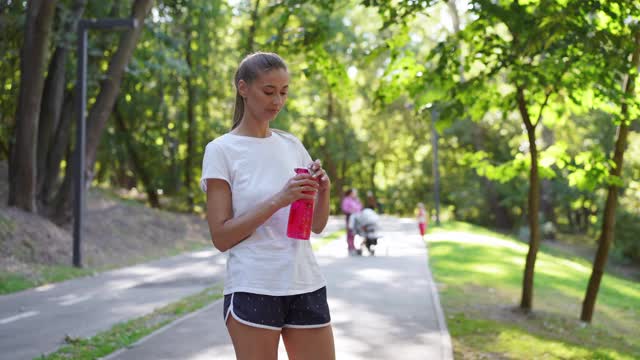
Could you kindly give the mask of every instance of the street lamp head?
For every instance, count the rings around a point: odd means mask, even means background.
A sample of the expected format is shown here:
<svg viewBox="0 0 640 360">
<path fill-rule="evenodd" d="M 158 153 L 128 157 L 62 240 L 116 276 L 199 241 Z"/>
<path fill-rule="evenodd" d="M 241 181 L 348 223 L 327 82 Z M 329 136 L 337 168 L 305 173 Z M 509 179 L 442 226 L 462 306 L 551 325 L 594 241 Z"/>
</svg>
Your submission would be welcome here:
<svg viewBox="0 0 640 360">
<path fill-rule="evenodd" d="M 81 20 L 80 25 L 81 26 L 88 29 L 116 29 L 120 28 L 131 29 L 137 28 L 138 24 L 138 20 L 134 18 L 116 19 L 107 18 L 105 19 L 85 19 Z"/>
</svg>

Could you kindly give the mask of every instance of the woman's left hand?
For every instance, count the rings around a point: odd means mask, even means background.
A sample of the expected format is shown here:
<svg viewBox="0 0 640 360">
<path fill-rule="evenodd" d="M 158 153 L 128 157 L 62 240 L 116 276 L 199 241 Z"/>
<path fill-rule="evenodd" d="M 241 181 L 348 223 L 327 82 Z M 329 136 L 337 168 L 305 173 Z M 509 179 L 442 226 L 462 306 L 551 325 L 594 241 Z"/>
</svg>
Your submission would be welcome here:
<svg viewBox="0 0 640 360">
<path fill-rule="evenodd" d="M 331 183 L 327 173 L 322 167 L 322 162 L 317 158 L 309 167 L 311 175 L 315 178 L 317 178 L 319 183 L 319 191 L 326 191 L 330 189 Z"/>
</svg>

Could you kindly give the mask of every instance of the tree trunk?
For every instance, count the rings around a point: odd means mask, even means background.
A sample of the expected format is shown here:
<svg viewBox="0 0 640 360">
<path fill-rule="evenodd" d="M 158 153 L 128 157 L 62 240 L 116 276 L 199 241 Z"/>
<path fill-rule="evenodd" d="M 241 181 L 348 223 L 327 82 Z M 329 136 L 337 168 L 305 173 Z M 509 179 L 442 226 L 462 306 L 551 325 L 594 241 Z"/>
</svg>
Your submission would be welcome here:
<svg viewBox="0 0 640 360">
<path fill-rule="evenodd" d="M 95 103 L 91 109 L 87 121 L 86 157 L 87 161 L 87 182 L 90 183 L 93 177 L 92 174 L 95 163 L 97 150 L 103 130 L 114 106 L 120 87 L 124 71 L 127 64 L 131 58 L 141 33 L 144 28 L 144 20 L 152 5 L 153 0 L 136 0 L 133 5 L 131 14 L 137 21 L 137 27 L 127 31 L 121 36 L 118 48 L 111 60 L 104 80 L 102 81 L 100 91 Z"/>
<path fill-rule="evenodd" d="M 190 71 L 186 78 L 187 96 L 187 139 L 186 143 L 187 147 L 187 151 L 185 161 L 185 182 L 188 193 L 187 200 L 189 210 L 193 211 L 195 203 L 193 190 L 192 167 L 193 161 L 194 139 L 195 128 L 196 124 L 195 119 L 195 110 L 196 98 L 195 89 L 192 80 L 196 70 L 193 65 L 192 57 L 191 42 L 192 40 L 190 31 L 187 31 L 187 35 L 185 53 L 185 59 Z"/>
<path fill-rule="evenodd" d="M 598 292 L 608 258 L 608 253 L 610 246 L 614 239 L 615 221 L 615 216 L 619 187 L 613 183 L 608 186 L 608 192 L 604 211 L 602 228 L 592 270 L 584 300 L 581 315 L 581 320 L 587 322 L 591 322 Z M 624 155 L 627 145 L 627 140 L 630 124 L 627 101 L 622 99 L 621 110 L 622 121 L 618 128 L 618 131 L 613 158 L 614 165 L 610 170 L 610 176 L 617 178 L 621 178 Z M 640 64 L 640 32 L 635 33 L 635 48 L 632 57 L 632 70 L 628 76 L 625 91 L 625 95 L 632 97 L 634 93 L 638 67 Z"/>
<path fill-rule="evenodd" d="M 47 208 L 47 218 L 58 225 L 67 224 L 71 221 L 73 216 L 71 210 L 72 196 L 73 170 L 75 163 L 75 158 L 70 148 L 69 148 L 66 154 L 67 164 L 64 179 L 53 201 L 54 205 Z"/>
<path fill-rule="evenodd" d="M 43 201 L 40 196 L 46 177 L 47 155 L 50 149 L 60 117 L 64 98 L 66 51 L 65 46 L 59 46 L 55 51 L 49 66 L 48 75 L 45 82 L 42 104 L 41 113 L 38 130 L 37 167 L 37 186 L 36 190 L 38 201 L 38 207 L 42 206 Z"/>
<path fill-rule="evenodd" d="M 570 206 L 566 205 L 565 207 L 567 219 L 569 224 L 570 230 L 572 233 L 576 231 L 576 227 L 573 215 L 573 212 Z"/>
<path fill-rule="evenodd" d="M 543 179 L 541 182 L 541 209 L 544 215 L 545 222 L 550 222 L 555 225 L 557 224 L 555 210 L 555 198 L 551 180 L 547 179 Z M 542 128 L 542 138 L 546 148 L 547 148 L 555 144 L 555 139 L 553 131 L 544 125 Z"/>
<path fill-rule="evenodd" d="M 180 190 L 181 183 L 180 179 L 181 179 L 180 175 L 178 158 L 179 136 L 174 136 L 172 132 L 178 132 L 178 127 L 174 126 L 172 130 L 167 127 L 167 136 L 169 139 L 168 145 L 169 143 L 170 165 L 171 163 L 170 172 L 170 187 L 173 194 L 178 194 Z M 173 103 L 177 103 L 179 97 L 178 86 L 175 87 L 175 92 L 173 96 Z M 164 112 L 165 120 L 168 125 L 169 119 L 169 111 L 165 106 Z"/>
<path fill-rule="evenodd" d="M 509 214 L 509 210 L 504 206 L 500 204 L 500 198 L 494 183 L 487 178 L 483 178 L 484 188 L 486 192 L 486 197 L 491 214 L 494 216 L 493 220 L 494 226 L 500 229 L 512 229 L 513 225 L 513 220 Z"/>
<path fill-rule="evenodd" d="M 370 185 L 370 190 L 375 198 L 376 195 L 376 191 L 375 176 L 375 171 L 377 164 L 377 159 L 373 157 L 370 167 L 370 177 L 369 181 Z"/>
<path fill-rule="evenodd" d="M 8 143 L 0 139 L 0 158 L 5 159 L 5 158 L 9 158 L 10 154 L 9 147 Z"/>
<path fill-rule="evenodd" d="M 581 227 L 582 225 L 581 232 L 584 234 L 588 234 L 589 226 L 589 216 L 591 215 L 591 211 L 589 207 L 583 206 L 581 210 L 581 216 L 582 222 Z"/>
<path fill-rule="evenodd" d="M 50 62 L 44 89 L 38 133 L 37 176 L 37 186 L 36 190 L 39 206 L 46 204 L 47 194 L 43 192 L 46 182 L 51 181 L 51 173 L 47 172 L 47 167 L 59 168 L 59 164 L 47 164 L 52 159 L 49 155 L 55 147 L 62 148 L 62 153 L 66 147 L 66 143 L 62 144 L 54 142 L 59 127 L 63 105 L 65 100 L 66 72 L 67 57 L 69 49 L 72 45 L 69 41 L 63 41 L 56 49 Z M 75 0 L 70 19 L 65 24 L 62 31 L 66 34 L 75 34 L 77 26 L 86 6 L 86 0 Z"/>
<path fill-rule="evenodd" d="M 55 0 L 46 1 L 38 0 L 32 0 L 27 3 L 27 17 L 25 27 L 24 43 L 21 54 L 21 61 L 20 90 L 16 115 L 16 126 L 14 132 L 15 143 L 11 153 L 9 185 L 9 205 L 18 207 L 30 212 L 37 211 L 36 199 L 38 121 L 41 105 L 44 82 L 45 63 L 51 35 L 56 4 Z"/>
<path fill-rule="evenodd" d="M 71 135 L 71 127 L 74 111 L 74 96 L 72 92 L 68 91 L 65 96 L 63 103 L 62 110 L 60 114 L 60 119 L 56 122 L 58 125 L 48 153 L 46 154 L 45 169 L 42 175 L 37 176 L 43 178 L 42 185 L 39 195 L 40 202 L 44 205 L 45 208 L 50 207 L 53 199 L 53 195 L 59 184 L 60 170 L 61 163 L 69 146 L 69 142 Z M 44 209 L 44 213 L 50 213 L 48 209 Z M 66 166 L 71 166 L 68 162 Z"/>
<path fill-rule="evenodd" d="M 524 90 L 522 86 L 517 86 L 517 98 L 518 108 L 526 128 L 530 149 L 531 165 L 529 177 L 530 185 L 528 199 L 528 220 L 530 231 L 529 249 L 528 251 L 524 273 L 523 282 L 522 296 L 520 308 L 529 312 L 532 308 L 533 289 L 534 281 L 534 270 L 539 244 L 540 235 L 539 230 L 539 221 L 538 217 L 540 192 L 539 187 L 538 164 L 538 154 L 536 142 L 536 124 L 532 123 L 528 112 L 527 105 L 524 94 Z"/>
<path fill-rule="evenodd" d="M 129 157 L 136 173 L 144 185 L 150 205 L 155 208 L 160 208 L 160 202 L 157 193 L 157 189 L 153 184 L 152 177 L 144 166 L 144 164 L 135 148 L 133 139 L 130 130 L 126 124 L 123 116 L 116 106 L 114 113 L 117 128 L 121 134 L 121 137 L 125 145 Z"/>
</svg>

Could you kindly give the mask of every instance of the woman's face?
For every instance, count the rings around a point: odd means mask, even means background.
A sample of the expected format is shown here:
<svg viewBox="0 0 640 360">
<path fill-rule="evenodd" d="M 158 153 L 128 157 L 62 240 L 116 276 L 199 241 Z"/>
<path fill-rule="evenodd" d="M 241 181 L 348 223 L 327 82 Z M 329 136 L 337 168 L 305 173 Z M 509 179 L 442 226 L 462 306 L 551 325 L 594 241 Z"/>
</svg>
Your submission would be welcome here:
<svg viewBox="0 0 640 360">
<path fill-rule="evenodd" d="M 288 92 L 289 75 L 287 71 L 283 69 L 274 69 L 263 73 L 254 81 L 250 85 L 240 79 L 238 89 L 240 93 L 245 99 L 245 115 L 257 120 L 270 121 L 274 119 L 283 107 L 287 98 Z"/>
</svg>

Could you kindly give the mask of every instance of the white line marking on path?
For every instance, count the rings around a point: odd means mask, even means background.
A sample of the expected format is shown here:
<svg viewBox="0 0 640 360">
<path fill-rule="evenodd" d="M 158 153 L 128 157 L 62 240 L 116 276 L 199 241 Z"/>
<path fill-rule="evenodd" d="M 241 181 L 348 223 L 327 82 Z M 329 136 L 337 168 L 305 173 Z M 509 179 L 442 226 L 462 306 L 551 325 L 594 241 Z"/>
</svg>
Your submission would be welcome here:
<svg viewBox="0 0 640 360">
<path fill-rule="evenodd" d="M 24 313 L 10 317 L 2 319 L 0 319 L 0 324 L 4 325 L 9 323 L 20 319 L 37 315 L 40 312 L 34 311 L 29 311 Z"/>
<path fill-rule="evenodd" d="M 94 296 L 90 294 L 89 295 L 79 296 L 72 295 L 72 297 L 66 300 L 62 301 L 61 301 L 59 305 L 64 306 L 68 306 L 73 305 L 90 299 Z"/>
</svg>

